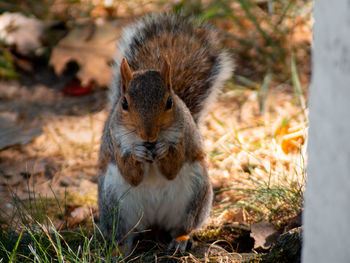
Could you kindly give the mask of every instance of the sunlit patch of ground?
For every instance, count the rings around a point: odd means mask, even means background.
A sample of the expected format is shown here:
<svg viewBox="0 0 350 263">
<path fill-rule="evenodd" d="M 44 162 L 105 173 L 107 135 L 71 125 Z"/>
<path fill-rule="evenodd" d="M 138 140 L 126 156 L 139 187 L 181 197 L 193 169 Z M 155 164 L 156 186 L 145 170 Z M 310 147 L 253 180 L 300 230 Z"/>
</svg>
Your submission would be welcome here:
<svg viewBox="0 0 350 263">
<path fill-rule="evenodd" d="M 256 91 L 227 91 L 221 94 L 219 100 L 211 114 L 207 118 L 202 129 L 209 160 L 209 171 L 214 187 L 217 191 L 211 223 L 219 225 L 228 221 L 248 222 L 252 223 L 261 220 L 271 220 L 277 225 L 294 216 L 300 211 L 305 180 L 305 148 L 304 144 L 307 126 L 305 113 L 300 106 L 296 106 L 294 94 L 285 89 L 269 94 L 266 101 L 265 112 L 260 111 Z M 284 137 L 277 132 L 283 127 L 288 125 L 290 127 L 296 127 L 301 133 L 304 139 L 300 143 L 284 151 L 281 147 Z"/>
<path fill-rule="evenodd" d="M 269 94 L 266 101 L 265 112 L 260 113 L 257 92 L 227 89 L 221 95 L 201 126 L 203 137 L 208 155 L 209 172 L 216 194 L 212 214 L 207 224 L 213 226 L 228 222 L 252 223 L 261 220 L 271 220 L 277 225 L 296 215 L 300 210 L 304 185 L 305 147 L 301 145 L 285 153 L 281 148 L 282 135 L 276 135 L 276 131 L 286 125 L 297 128 L 306 134 L 307 123 L 301 107 L 296 105 L 295 95 L 286 88 Z M 27 145 L 11 148 L 0 152 L 1 163 L 0 167 L 4 175 L 1 188 L 4 196 L 9 186 L 23 200 L 28 199 L 30 190 L 34 188 L 34 192 L 43 196 L 56 197 L 60 200 L 68 199 L 68 205 L 74 208 L 68 213 L 69 219 L 73 221 L 71 213 L 80 206 L 89 207 L 96 213 L 97 188 L 96 168 L 101 134 L 104 122 L 107 116 L 107 110 L 86 112 L 81 117 L 74 114 L 60 114 L 38 110 L 41 121 L 45 123 L 42 134 Z M 51 94 L 50 104 L 58 104 L 72 99 L 64 97 L 52 90 L 42 87 L 41 91 L 47 98 Z M 78 113 L 83 105 L 73 103 L 71 107 Z M 18 96 L 17 92 L 23 92 L 24 87 L 17 87 L 14 97 Z M 9 199 L 7 204 L 3 204 L 7 209 L 11 207 Z M 29 175 L 23 177 L 24 171 L 28 171 Z"/>
</svg>

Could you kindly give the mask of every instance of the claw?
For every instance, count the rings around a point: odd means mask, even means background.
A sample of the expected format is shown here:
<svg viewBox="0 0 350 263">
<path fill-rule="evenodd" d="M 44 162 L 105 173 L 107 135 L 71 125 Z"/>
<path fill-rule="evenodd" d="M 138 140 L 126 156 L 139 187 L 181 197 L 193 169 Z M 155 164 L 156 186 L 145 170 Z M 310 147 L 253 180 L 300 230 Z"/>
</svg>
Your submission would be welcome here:
<svg viewBox="0 0 350 263">
<path fill-rule="evenodd" d="M 143 145 L 137 145 L 134 147 L 134 151 L 133 153 L 134 157 L 137 161 L 144 162 L 144 161 L 149 162 L 153 162 L 152 153 Z"/>
<path fill-rule="evenodd" d="M 152 157 L 158 160 L 163 158 L 168 152 L 169 148 L 167 144 L 163 142 L 158 142 L 155 147 L 155 148 L 152 152 Z"/>
</svg>

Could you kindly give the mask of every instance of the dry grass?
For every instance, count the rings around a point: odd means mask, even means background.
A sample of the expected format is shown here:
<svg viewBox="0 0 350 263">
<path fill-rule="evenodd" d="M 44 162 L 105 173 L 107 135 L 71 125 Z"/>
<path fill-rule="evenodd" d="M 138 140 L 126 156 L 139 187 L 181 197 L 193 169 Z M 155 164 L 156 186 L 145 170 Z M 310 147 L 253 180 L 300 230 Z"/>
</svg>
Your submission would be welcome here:
<svg viewBox="0 0 350 263">
<path fill-rule="evenodd" d="M 283 126 L 286 121 L 293 127 L 299 126 L 306 134 L 307 123 L 301 109 L 293 103 L 293 94 L 278 92 L 267 97 L 266 106 L 267 110 L 264 114 L 260 113 L 257 92 L 248 91 L 242 92 L 228 91 L 220 96 L 219 102 L 212 114 L 207 120 L 203 129 L 203 133 L 210 162 L 210 174 L 215 186 L 218 190 L 217 200 L 213 215 L 217 224 L 234 219 L 250 223 L 265 220 L 272 221 L 278 225 L 297 214 L 300 210 L 302 203 L 302 195 L 305 179 L 305 147 L 286 153 L 281 149 L 281 138 L 276 135 L 276 131 Z"/>
</svg>

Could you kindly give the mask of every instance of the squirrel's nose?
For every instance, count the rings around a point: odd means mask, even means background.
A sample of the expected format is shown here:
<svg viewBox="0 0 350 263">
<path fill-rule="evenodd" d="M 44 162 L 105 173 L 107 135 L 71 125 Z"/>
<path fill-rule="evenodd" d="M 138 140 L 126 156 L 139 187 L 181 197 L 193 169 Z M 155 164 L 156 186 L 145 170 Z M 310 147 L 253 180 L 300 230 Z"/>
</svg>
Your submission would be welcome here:
<svg viewBox="0 0 350 263">
<path fill-rule="evenodd" d="M 139 135 L 142 140 L 146 143 L 152 143 L 156 142 L 158 136 L 155 132 L 155 134 L 153 134 L 150 132 L 141 132 L 143 131 L 139 132 Z"/>
<path fill-rule="evenodd" d="M 154 144 L 156 142 L 157 138 L 157 136 L 154 137 L 150 138 L 152 137 L 148 137 L 148 140 L 145 142 L 148 143 Z"/>
</svg>

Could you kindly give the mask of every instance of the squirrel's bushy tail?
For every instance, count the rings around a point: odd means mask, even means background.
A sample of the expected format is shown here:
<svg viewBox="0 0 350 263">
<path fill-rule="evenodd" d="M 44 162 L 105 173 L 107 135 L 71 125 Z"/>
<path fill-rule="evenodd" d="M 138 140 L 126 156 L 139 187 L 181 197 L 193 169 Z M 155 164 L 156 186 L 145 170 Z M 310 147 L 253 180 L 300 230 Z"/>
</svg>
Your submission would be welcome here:
<svg viewBox="0 0 350 263">
<path fill-rule="evenodd" d="M 121 59 L 125 57 L 133 71 L 142 70 L 159 70 L 164 56 L 168 56 L 171 66 L 171 75 L 172 87 L 174 91 L 184 102 L 191 112 L 194 119 L 197 122 L 217 95 L 227 79 L 231 78 L 234 66 L 233 61 L 228 52 L 222 49 L 218 32 L 207 24 L 197 23 L 191 18 L 187 18 L 172 14 L 158 14 L 144 17 L 123 30 L 122 37 L 118 44 L 119 52 L 117 58 L 115 59 L 116 65 L 114 77 L 112 85 L 111 102 L 115 103 L 119 98 L 120 73 L 119 70 Z"/>
</svg>

